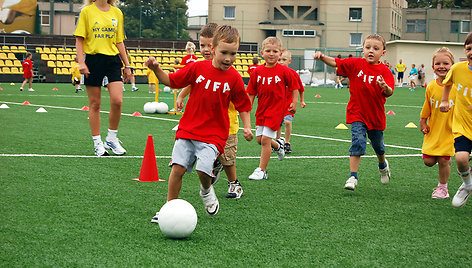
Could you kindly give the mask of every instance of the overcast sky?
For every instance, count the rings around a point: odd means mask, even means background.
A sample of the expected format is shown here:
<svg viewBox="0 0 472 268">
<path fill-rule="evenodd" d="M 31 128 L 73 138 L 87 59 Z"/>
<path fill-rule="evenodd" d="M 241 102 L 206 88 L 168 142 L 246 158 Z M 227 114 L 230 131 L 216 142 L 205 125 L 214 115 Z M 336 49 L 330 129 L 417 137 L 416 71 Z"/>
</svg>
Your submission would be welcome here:
<svg viewBox="0 0 472 268">
<path fill-rule="evenodd" d="M 191 16 L 204 15 L 208 15 L 208 0 L 189 0 L 187 4 L 188 6 L 188 15 Z"/>
</svg>

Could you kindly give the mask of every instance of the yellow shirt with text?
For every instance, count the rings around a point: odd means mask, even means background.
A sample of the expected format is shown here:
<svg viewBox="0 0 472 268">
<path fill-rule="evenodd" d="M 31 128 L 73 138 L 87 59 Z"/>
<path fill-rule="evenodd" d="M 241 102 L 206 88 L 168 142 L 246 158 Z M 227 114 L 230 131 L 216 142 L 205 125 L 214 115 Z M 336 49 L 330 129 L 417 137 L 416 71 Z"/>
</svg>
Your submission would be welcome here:
<svg viewBox="0 0 472 268">
<path fill-rule="evenodd" d="M 406 65 L 402 63 L 401 65 L 400 63 L 396 65 L 397 72 L 404 72 L 406 68 Z"/>
</svg>

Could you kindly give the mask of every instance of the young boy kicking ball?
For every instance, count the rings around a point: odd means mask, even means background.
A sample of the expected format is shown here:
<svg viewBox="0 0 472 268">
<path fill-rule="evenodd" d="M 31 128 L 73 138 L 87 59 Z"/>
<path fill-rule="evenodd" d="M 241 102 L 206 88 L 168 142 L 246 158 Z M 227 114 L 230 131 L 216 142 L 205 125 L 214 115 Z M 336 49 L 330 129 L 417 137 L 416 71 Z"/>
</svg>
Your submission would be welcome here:
<svg viewBox="0 0 472 268">
<path fill-rule="evenodd" d="M 219 203 L 211 183 L 213 164 L 219 154 L 223 152 L 229 131 L 228 108 L 231 100 L 239 113 L 244 126 L 244 138 L 249 141 L 254 137 L 251 131 L 250 117 L 251 103 L 245 92 L 243 80 L 239 74 L 231 65 L 235 62 L 240 40 L 240 36 L 236 28 L 224 25 L 217 28 L 213 41 L 212 52 L 214 56 L 212 60 L 196 62 L 174 73 L 168 74 L 162 70 L 154 57 L 150 57 L 146 62 L 146 66 L 153 70 L 160 81 L 171 88 L 182 88 L 191 84 L 191 92 L 186 106 L 186 110 L 179 123 L 170 164 L 172 168 L 169 178 L 167 201 L 178 198 L 182 184 L 182 178 L 185 172 L 191 172 L 194 166 L 201 183 L 200 192 L 206 211 L 209 215 L 216 215 L 219 210 Z M 158 212 L 152 221 L 157 222 Z"/>
</svg>

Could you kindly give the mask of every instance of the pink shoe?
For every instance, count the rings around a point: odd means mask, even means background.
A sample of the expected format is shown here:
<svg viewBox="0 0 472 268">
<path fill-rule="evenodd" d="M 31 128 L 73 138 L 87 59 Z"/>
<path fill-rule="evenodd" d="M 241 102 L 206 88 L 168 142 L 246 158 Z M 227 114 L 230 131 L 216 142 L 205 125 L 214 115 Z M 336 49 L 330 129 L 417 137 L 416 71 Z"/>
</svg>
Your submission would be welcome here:
<svg viewBox="0 0 472 268">
<path fill-rule="evenodd" d="M 447 187 L 439 186 L 433 189 L 432 198 L 435 199 L 442 199 L 449 198 L 448 188 Z"/>
</svg>

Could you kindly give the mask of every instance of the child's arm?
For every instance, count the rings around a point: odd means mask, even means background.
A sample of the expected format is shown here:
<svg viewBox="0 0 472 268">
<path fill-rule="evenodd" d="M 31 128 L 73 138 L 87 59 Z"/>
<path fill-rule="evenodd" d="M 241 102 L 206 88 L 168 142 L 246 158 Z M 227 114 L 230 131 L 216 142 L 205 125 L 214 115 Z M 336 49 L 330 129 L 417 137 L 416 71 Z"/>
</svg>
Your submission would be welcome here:
<svg viewBox="0 0 472 268">
<path fill-rule="evenodd" d="M 314 55 L 313 53 L 313 57 L 316 61 L 318 59 L 322 61 L 326 64 L 332 67 L 336 67 L 337 66 L 336 63 L 335 58 L 328 56 L 324 55 L 321 51 L 317 51 Z"/>
<path fill-rule="evenodd" d="M 427 123 L 428 118 L 420 118 L 420 129 L 423 134 L 425 134 L 429 133 L 430 129 L 429 125 Z"/>
<path fill-rule="evenodd" d="M 385 81 L 381 75 L 379 80 L 377 80 L 377 84 L 385 91 L 382 92 L 384 96 L 388 97 L 392 95 L 393 93 L 393 89 L 389 86 L 388 85 Z"/>
<path fill-rule="evenodd" d="M 299 90 L 300 102 L 300 104 L 301 108 L 305 108 L 306 106 L 306 104 L 304 100 L 304 92 L 300 92 Z"/>
<path fill-rule="evenodd" d="M 443 112 L 448 112 L 450 108 L 449 105 L 449 95 L 452 88 L 452 84 L 450 85 L 445 85 L 444 88 L 442 97 L 440 106 L 439 107 L 440 111 Z"/>
<path fill-rule="evenodd" d="M 180 111 L 183 109 L 183 103 L 185 98 L 189 95 L 191 90 L 191 86 L 190 85 L 182 89 L 178 96 L 176 100 L 176 108 L 179 112 Z"/>
<path fill-rule="evenodd" d="M 249 94 L 248 93 L 249 100 L 250 99 L 251 105 L 252 107 L 255 97 L 255 95 Z"/>
<path fill-rule="evenodd" d="M 244 137 L 247 141 L 251 141 L 253 138 L 254 137 L 252 132 L 251 129 L 250 116 L 250 112 L 246 111 L 247 112 L 239 112 L 240 117 L 242 122 L 243 122 L 243 129 Z"/>
<path fill-rule="evenodd" d="M 146 62 L 144 64 L 151 69 L 155 73 L 157 77 L 160 82 L 167 86 L 171 86 L 170 82 L 169 75 L 160 68 L 158 61 L 152 56 L 150 56 Z"/>
<path fill-rule="evenodd" d="M 298 90 L 293 90 L 292 93 L 293 98 L 292 99 L 292 103 L 290 104 L 289 111 L 290 112 L 294 114 L 296 113 L 297 106 L 298 102 L 298 98 L 299 92 Z"/>
</svg>

